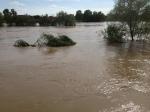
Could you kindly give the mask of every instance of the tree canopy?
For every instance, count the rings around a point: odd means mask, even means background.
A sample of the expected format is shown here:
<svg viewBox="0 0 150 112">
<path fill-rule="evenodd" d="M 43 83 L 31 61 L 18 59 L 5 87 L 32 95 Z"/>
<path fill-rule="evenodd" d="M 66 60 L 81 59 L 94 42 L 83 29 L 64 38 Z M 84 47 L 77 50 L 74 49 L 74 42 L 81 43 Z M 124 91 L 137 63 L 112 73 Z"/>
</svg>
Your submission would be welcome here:
<svg viewBox="0 0 150 112">
<path fill-rule="evenodd" d="M 3 16 L 1 12 L 0 13 L 0 26 L 2 26 L 3 20 Z"/>
<path fill-rule="evenodd" d="M 85 10 L 83 14 L 81 10 L 78 10 L 76 13 L 76 20 L 80 22 L 98 22 L 105 21 L 106 17 L 102 12 L 95 12 L 97 11 L 92 12 L 91 10 Z"/>
<path fill-rule="evenodd" d="M 76 13 L 76 20 L 80 22 L 84 21 L 83 20 L 83 14 L 81 10 L 78 10 Z"/>
<path fill-rule="evenodd" d="M 121 22 L 127 24 L 129 28 L 129 32 L 132 40 L 134 40 L 134 37 L 138 37 L 140 34 L 140 36 L 146 33 L 142 33 L 146 31 L 144 30 L 148 28 L 148 27 L 145 28 L 146 25 L 149 20 L 150 16 L 150 1 L 148 0 L 116 0 L 115 2 L 115 6 L 113 10 L 109 13 L 108 17 L 110 18 L 111 17 L 116 20 Z"/>
<path fill-rule="evenodd" d="M 70 14 L 68 14 L 65 12 L 62 11 L 58 13 L 56 17 L 57 24 L 61 26 L 75 26 L 75 19 L 74 15 Z"/>
<path fill-rule="evenodd" d="M 4 9 L 3 12 L 3 16 L 0 12 L 0 25 L 5 22 L 6 23 L 10 26 L 16 25 L 17 26 L 35 26 L 36 23 L 39 23 L 41 27 L 42 26 L 50 26 L 50 25 L 52 26 L 57 25 L 70 26 L 74 26 L 75 24 L 75 16 L 71 14 L 67 14 L 67 13 L 62 11 L 57 14 L 57 16 L 48 16 L 47 14 L 45 15 L 40 16 L 38 15 L 33 16 L 29 15 L 25 14 L 27 15 L 19 15 L 16 13 L 18 12 L 13 9 L 9 10 L 10 9 Z"/>
</svg>

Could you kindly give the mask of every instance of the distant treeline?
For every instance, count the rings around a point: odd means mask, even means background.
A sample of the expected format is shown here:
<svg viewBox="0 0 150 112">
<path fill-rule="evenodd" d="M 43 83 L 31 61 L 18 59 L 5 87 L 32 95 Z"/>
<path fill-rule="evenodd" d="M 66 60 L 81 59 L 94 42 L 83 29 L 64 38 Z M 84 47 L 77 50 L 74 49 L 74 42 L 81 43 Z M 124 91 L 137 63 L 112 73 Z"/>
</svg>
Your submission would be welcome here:
<svg viewBox="0 0 150 112">
<path fill-rule="evenodd" d="M 62 11 L 60 12 L 55 16 L 48 16 L 47 14 L 45 15 L 39 16 L 41 15 L 30 16 L 32 15 L 18 15 L 16 11 L 14 9 L 8 10 L 10 9 L 4 9 L 2 14 L 0 11 L 0 24 L 2 27 L 3 23 L 7 23 L 8 26 L 36 26 L 34 25 L 39 24 L 41 26 L 57 26 L 55 25 L 64 26 L 75 26 L 75 16 L 71 14 L 67 14 L 67 13 Z"/>
<path fill-rule="evenodd" d="M 77 11 L 75 16 L 77 21 L 82 22 L 101 22 L 106 20 L 106 17 L 104 13 L 100 12 L 95 12 L 97 11 L 92 12 L 91 10 L 85 10 L 83 14 L 81 10 L 79 10 Z"/>
<path fill-rule="evenodd" d="M 106 16 L 101 12 L 97 12 L 95 11 L 93 12 L 89 10 L 84 11 L 84 13 L 81 12 L 83 11 L 78 10 L 76 13 L 76 15 L 71 14 L 67 14 L 67 13 L 62 11 L 56 14 L 58 15 L 54 16 L 48 16 L 47 14 L 42 16 L 38 15 L 30 16 L 32 15 L 18 15 L 17 11 L 13 10 L 15 9 L 8 10 L 10 9 L 4 9 L 3 12 L 0 12 L 0 26 L 4 25 L 3 24 L 3 23 L 7 23 L 8 26 L 36 26 L 34 25 L 39 24 L 41 26 L 75 26 L 76 21 L 79 22 L 99 22 L 104 21 L 106 20 Z"/>
</svg>

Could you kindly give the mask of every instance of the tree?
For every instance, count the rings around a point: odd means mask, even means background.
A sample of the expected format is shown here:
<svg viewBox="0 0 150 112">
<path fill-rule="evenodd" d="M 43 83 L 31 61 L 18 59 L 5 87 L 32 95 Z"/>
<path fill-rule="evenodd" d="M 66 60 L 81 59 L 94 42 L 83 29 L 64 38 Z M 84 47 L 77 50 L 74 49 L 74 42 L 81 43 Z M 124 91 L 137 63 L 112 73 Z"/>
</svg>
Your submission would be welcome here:
<svg viewBox="0 0 150 112">
<path fill-rule="evenodd" d="M 9 9 L 4 9 L 3 11 L 5 22 L 9 24 L 10 25 L 12 25 L 13 22 L 14 24 L 17 16 L 17 12 L 13 9 L 12 8 L 9 12 Z"/>
<path fill-rule="evenodd" d="M 65 26 L 75 26 L 75 22 L 76 22 L 74 15 L 70 14 L 66 16 Z"/>
<path fill-rule="evenodd" d="M 76 13 L 76 20 L 81 22 L 82 20 L 83 22 L 83 14 L 81 10 L 78 10 Z"/>
<path fill-rule="evenodd" d="M 125 30 L 127 30 L 123 28 L 125 27 L 119 24 L 115 25 L 117 24 L 109 24 L 111 25 L 107 25 L 109 26 L 102 32 L 104 36 L 104 37 L 108 42 L 115 43 L 121 43 L 125 40 L 123 38 L 125 34 Z"/>
<path fill-rule="evenodd" d="M 13 9 L 12 8 L 10 14 L 11 12 L 11 23 L 15 23 L 16 24 L 17 12 Z"/>
<path fill-rule="evenodd" d="M 88 10 L 85 10 L 83 20 L 85 22 L 91 22 L 92 18 L 92 11 Z"/>
<path fill-rule="evenodd" d="M 116 18 L 114 10 L 111 10 L 107 15 L 107 16 L 106 20 L 109 21 L 118 21 L 118 18 Z"/>
<path fill-rule="evenodd" d="M 95 11 L 94 10 L 92 17 L 92 21 L 97 22 L 99 21 L 98 17 L 98 13 Z"/>
<path fill-rule="evenodd" d="M 132 40 L 134 40 L 134 37 L 136 37 L 141 34 L 142 34 L 141 29 L 143 29 L 145 24 L 146 24 L 146 21 L 143 21 L 145 17 L 143 18 L 142 16 L 144 13 L 145 12 L 141 10 L 143 10 L 148 6 L 149 6 L 150 1 L 148 0 L 116 0 L 115 7 L 113 11 L 117 19 L 123 23 L 126 23 L 127 24 L 129 28 L 129 32 Z M 146 11 L 145 14 L 147 15 L 146 13 L 149 11 Z"/>
<path fill-rule="evenodd" d="M 11 14 L 13 17 L 17 16 L 17 12 L 13 9 L 11 9 Z"/>
<path fill-rule="evenodd" d="M 41 26 L 50 26 L 51 25 L 51 21 L 48 15 L 47 14 L 43 16 L 42 15 L 39 19 L 39 22 Z"/>
<path fill-rule="evenodd" d="M 81 9 L 80 11 L 79 9 L 76 13 L 76 19 L 77 21 L 88 22 L 98 22 L 105 21 L 105 17 L 106 18 L 104 14 L 100 11 L 101 12 L 95 12 L 97 11 L 92 12 L 91 10 L 85 10 L 83 14 L 82 13 Z"/>
<path fill-rule="evenodd" d="M 11 16 L 10 11 L 9 13 L 9 9 L 4 9 L 3 12 L 4 16 Z"/>
<path fill-rule="evenodd" d="M 68 13 L 62 11 L 58 13 L 56 17 L 57 17 L 57 23 L 60 25 L 65 25 L 65 22 L 67 14 Z"/>
<path fill-rule="evenodd" d="M 101 21 L 105 21 L 106 17 L 104 14 L 105 13 L 102 13 L 101 11 L 97 13 L 97 16 L 98 22 Z"/>
<path fill-rule="evenodd" d="M 58 25 L 65 26 L 75 26 L 75 19 L 74 15 L 69 14 L 71 15 L 69 15 L 65 12 L 62 11 L 58 13 L 56 17 L 57 18 L 56 21 Z"/>
<path fill-rule="evenodd" d="M 0 13 L 0 26 L 2 26 L 3 20 L 3 16 L 1 12 Z"/>
<path fill-rule="evenodd" d="M 150 23 L 150 5 L 147 5 L 142 11 L 142 15 L 141 15 L 143 19 L 143 21 L 147 21 L 148 22 L 149 21 Z"/>
<path fill-rule="evenodd" d="M 5 23 L 10 23 L 11 21 L 11 11 L 10 13 L 9 9 L 4 9 L 3 12 L 5 21 L 7 22 Z"/>
<path fill-rule="evenodd" d="M 33 16 L 27 15 L 18 15 L 16 19 L 16 25 L 19 26 L 34 26 L 36 22 Z"/>
</svg>

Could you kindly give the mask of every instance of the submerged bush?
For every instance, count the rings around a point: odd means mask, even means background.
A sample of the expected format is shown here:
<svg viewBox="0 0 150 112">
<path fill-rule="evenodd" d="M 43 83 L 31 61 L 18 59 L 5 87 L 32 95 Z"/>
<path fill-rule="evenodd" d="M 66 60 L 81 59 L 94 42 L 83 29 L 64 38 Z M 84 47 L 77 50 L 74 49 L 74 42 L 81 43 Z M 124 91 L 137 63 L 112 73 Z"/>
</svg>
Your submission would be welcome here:
<svg viewBox="0 0 150 112">
<path fill-rule="evenodd" d="M 59 39 L 62 43 L 63 44 L 66 46 L 75 45 L 76 43 L 71 39 L 67 36 L 66 35 L 62 35 L 58 37 L 60 38 Z"/>
<path fill-rule="evenodd" d="M 0 13 L 0 26 L 2 26 L 4 22 L 4 18 L 1 12 Z"/>
<path fill-rule="evenodd" d="M 42 36 L 37 40 L 35 44 L 36 46 L 40 46 L 41 48 L 41 46 L 54 47 L 58 47 L 69 46 L 77 44 L 67 36 L 63 35 L 56 37 L 50 34 L 51 35 L 46 34 L 42 34 Z"/>
<path fill-rule="evenodd" d="M 19 39 L 21 40 L 17 40 L 14 44 L 15 47 L 26 47 L 30 46 L 26 41 Z"/>
<path fill-rule="evenodd" d="M 114 42 L 119 43 L 123 42 L 123 38 L 125 35 L 125 30 L 126 30 L 122 25 L 118 25 L 112 24 L 111 25 L 107 25 L 109 26 L 103 31 L 104 38 L 107 40 L 109 41 L 107 42 Z"/>
</svg>

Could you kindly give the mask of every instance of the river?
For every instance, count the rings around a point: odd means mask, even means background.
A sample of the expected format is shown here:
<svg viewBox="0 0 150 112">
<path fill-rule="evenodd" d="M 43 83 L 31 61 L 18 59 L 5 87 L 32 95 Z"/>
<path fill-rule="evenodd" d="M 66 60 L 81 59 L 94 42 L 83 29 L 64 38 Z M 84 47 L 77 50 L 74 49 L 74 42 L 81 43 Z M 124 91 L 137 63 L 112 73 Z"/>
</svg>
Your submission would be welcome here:
<svg viewBox="0 0 150 112">
<path fill-rule="evenodd" d="M 70 28 L 44 27 L 6 27 L 0 28 L 0 112 L 150 112 L 150 46 L 141 42 L 130 42 L 122 44 L 108 44 L 103 38 L 101 31 L 106 27 L 106 23 L 81 23 L 74 27 Z M 43 32 L 46 33 L 59 34 L 63 34 L 67 35 L 78 43 L 74 46 L 57 48 L 35 48 L 37 47 L 17 48 L 13 47 L 14 42 L 19 39 L 23 39 L 32 44 L 37 40 Z"/>
</svg>

